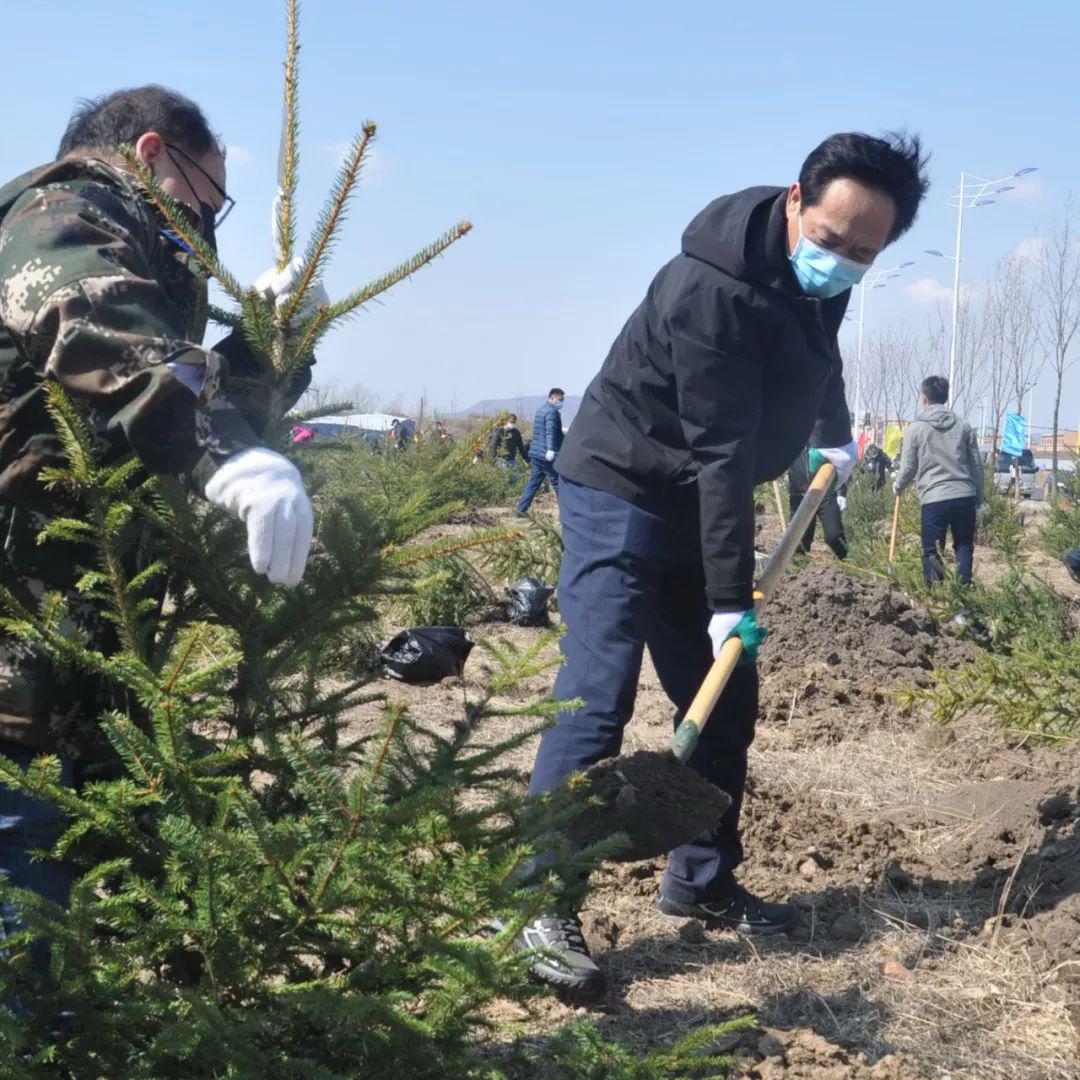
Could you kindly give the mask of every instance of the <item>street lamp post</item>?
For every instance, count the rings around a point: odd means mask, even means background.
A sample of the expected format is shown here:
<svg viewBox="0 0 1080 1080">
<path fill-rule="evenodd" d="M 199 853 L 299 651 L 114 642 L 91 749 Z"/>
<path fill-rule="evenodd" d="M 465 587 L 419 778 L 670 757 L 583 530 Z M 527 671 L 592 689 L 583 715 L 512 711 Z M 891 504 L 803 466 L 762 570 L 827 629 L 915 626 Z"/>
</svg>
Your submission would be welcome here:
<svg viewBox="0 0 1080 1080">
<path fill-rule="evenodd" d="M 862 406 L 861 389 L 863 362 L 863 337 L 866 293 L 868 289 L 886 288 L 889 280 L 899 276 L 903 269 L 914 265 L 914 260 L 909 260 L 890 268 L 874 271 L 865 275 L 859 285 L 859 315 L 857 345 L 855 405 L 856 438 L 861 424 Z"/>
<path fill-rule="evenodd" d="M 1036 167 L 1025 167 L 1003 177 L 991 180 L 961 172 L 958 193 L 950 197 L 949 204 L 957 207 L 958 212 L 955 251 L 953 257 L 935 249 L 927 249 L 927 254 L 954 261 L 954 277 L 949 366 L 949 402 L 954 398 L 954 384 L 956 361 L 960 276 L 964 213 L 965 208 L 972 209 L 992 204 L 996 201 L 992 196 L 1013 190 L 1013 186 L 1004 182 L 1036 171 Z"/>
</svg>

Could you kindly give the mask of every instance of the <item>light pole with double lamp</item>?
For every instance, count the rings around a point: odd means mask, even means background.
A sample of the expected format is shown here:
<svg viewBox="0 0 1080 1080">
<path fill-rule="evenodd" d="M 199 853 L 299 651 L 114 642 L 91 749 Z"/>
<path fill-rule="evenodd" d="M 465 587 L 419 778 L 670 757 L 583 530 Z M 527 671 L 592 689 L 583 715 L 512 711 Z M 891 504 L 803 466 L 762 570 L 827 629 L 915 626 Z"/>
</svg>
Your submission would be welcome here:
<svg viewBox="0 0 1080 1080">
<path fill-rule="evenodd" d="M 958 191 L 948 199 L 950 205 L 958 209 L 955 255 L 950 256 L 937 249 L 926 249 L 927 254 L 954 261 L 954 278 L 949 371 L 949 402 L 955 397 L 954 384 L 956 360 L 960 275 L 964 211 L 989 205 L 997 201 L 993 196 L 1013 190 L 1015 186 L 1006 182 L 1036 172 L 1036 167 L 1029 166 L 997 179 L 989 180 L 962 171 Z"/>
</svg>

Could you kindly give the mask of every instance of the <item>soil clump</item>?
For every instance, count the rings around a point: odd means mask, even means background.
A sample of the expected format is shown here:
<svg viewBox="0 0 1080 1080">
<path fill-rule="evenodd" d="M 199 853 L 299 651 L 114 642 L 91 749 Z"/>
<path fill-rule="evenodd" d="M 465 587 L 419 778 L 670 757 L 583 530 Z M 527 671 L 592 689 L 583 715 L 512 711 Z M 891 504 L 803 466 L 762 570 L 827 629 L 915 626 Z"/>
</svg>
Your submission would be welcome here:
<svg viewBox="0 0 1080 1080">
<path fill-rule="evenodd" d="M 639 860 L 662 854 L 715 826 L 732 802 L 730 796 L 664 752 L 638 751 L 626 756 L 604 759 L 586 771 L 588 805 L 568 826 L 568 833 L 575 843 L 585 845 L 605 839 L 616 833 L 625 833 L 630 844 L 616 858 L 622 861 Z"/>
</svg>

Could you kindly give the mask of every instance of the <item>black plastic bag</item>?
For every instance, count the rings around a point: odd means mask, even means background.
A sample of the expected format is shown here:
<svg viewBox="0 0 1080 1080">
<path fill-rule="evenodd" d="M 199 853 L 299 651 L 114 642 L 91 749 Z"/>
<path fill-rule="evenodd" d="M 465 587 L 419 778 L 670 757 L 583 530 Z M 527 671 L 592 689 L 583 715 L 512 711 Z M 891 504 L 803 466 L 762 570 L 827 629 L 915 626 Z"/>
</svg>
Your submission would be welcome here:
<svg viewBox="0 0 1080 1080">
<path fill-rule="evenodd" d="M 533 577 L 529 577 L 506 589 L 509 597 L 506 612 L 507 621 L 516 625 L 536 627 L 549 625 L 548 602 L 554 592 L 554 588 Z"/>
<path fill-rule="evenodd" d="M 437 682 L 444 678 L 461 676 L 466 661 L 475 643 L 462 628 L 453 626 L 411 628 L 398 634 L 380 650 L 384 673 L 388 676 L 413 684 Z"/>
</svg>

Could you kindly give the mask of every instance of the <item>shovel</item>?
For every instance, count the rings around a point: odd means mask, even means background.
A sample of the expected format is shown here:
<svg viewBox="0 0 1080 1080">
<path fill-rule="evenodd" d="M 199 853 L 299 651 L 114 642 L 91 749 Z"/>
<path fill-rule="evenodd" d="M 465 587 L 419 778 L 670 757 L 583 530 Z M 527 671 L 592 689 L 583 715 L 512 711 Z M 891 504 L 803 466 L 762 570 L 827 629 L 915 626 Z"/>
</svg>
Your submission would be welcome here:
<svg viewBox="0 0 1080 1080">
<path fill-rule="evenodd" d="M 589 804 L 567 827 L 572 840 L 580 844 L 592 843 L 620 832 L 628 837 L 628 845 L 613 857 L 616 861 L 632 861 L 659 856 L 713 827 L 731 804 L 731 797 L 686 765 L 744 649 L 740 637 L 728 637 L 676 731 L 669 752 L 639 751 L 629 756 L 604 760 L 587 770 Z M 759 613 L 774 590 L 835 476 L 835 466 L 826 462 L 818 470 L 806 494 L 782 536 L 757 584 L 754 611 Z"/>
<path fill-rule="evenodd" d="M 900 496 L 896 495 L 894 501 L 888 559 L 888 573 L 891 578 L 895 573 L 895 553 L 898 533 L 900 502 Z"/>
</svg>

